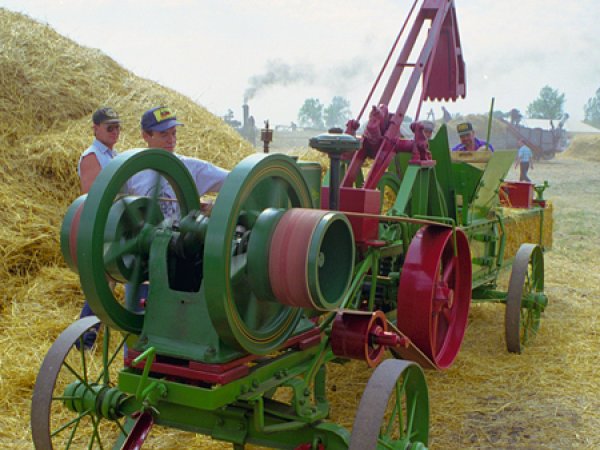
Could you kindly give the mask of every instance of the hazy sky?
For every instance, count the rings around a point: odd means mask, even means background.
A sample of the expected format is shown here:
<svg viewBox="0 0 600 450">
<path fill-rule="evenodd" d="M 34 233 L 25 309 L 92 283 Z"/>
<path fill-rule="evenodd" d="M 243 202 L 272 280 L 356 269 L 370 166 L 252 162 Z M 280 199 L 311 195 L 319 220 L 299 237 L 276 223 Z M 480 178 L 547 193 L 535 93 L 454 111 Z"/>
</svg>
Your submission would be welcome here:
<svg viewBox="0 0 600 450">
<path fill-rule="evenodd" d="M 244 96 L 250 95 L 249 105 L 259 127 L 266 118 L 273 124 L 286 124 L 295 119 L 305 98 L 316 98 L 327 105 L 336 94 L 347 98 L 355 115 L 361 107 L 379 70 L 412 4 L 412 0 L 54 0 L 0 0 L 0 6 L 24 13 L 51 26 L 60 33 L 83 45 L 100 49 L 137 75 L 154 80 L 183 93 L 220 116 L 232 109 L 239 120 Z M 596 25 L 600 14 L 600 0 L 455 0 L 457 15 L 467 73 L 467 99 L 444 105 L 451 113 L 488 112 L 492 96 L 496 99 L 496 109 L 507 111 L 515 106 L 523 112 L 545 84 L 566 94 L 566 111 L 575 119 L 583 119 L 583 105 L 600 87 L 600 34 Z M 433 106 L 437 118 L 441 116 L 439 103 L 423 106 L 425 114 Z M 392 109 L 396 108 L 399 98 L 392 101 Z M 414 108 L 407 113 L 414 116 Z"/>
</svg>

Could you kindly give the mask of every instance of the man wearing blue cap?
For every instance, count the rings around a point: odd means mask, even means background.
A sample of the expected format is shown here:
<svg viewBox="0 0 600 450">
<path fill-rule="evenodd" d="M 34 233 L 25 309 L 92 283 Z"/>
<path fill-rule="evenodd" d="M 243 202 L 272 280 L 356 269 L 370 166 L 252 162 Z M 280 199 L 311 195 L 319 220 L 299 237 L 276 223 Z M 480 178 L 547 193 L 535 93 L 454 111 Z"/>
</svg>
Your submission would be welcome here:
<svg viewBox="0 0 600 450">
<path fill-rule="evenodd" d="M 177 127 L 184 125 L 177 120 L 175 113 L 169 108 L 165 106 L 159 106 L 146 111 L 141 117 L 141 134 L 148 148 L 161 149 L 175 154 L 187 168 L 195 182 L 200 197 L 208 192 L 218 192 L 229 172 L 206 161 L 199 159 L 176 154 L 175 150 L 177 141 Z M 177 223 L 180 219 L 180 212 L 175 193 L 172 187 L 164 177 L 158 177 L 153 170 L 145 170 L 138 173 L 128 180 L 127 189 L 129 194 L 148 197 L 152 197 L 159 182 L 158 193 L 161 211 L 166 219 L 170 219 Z M 148 296 L 148 284 L 141 284 L 135 296 L 141 301 Z M 126 296 L 128 296 L 132 285 L 126 284 Z"/>
<path fill-rule="evenodd" d="M 177 142 L 177 127 L 184 125 L 177 120 L 175 113 L 167 106 L 159 106 L 146 111 L 141 117 L 141 127 L 142 137 L 149 148 L 157 148 L 174 153 Z M 206 161 L 181 155 L 175 153 L 188 169 L 194 180 L 200 196 L 208 192 L 218 192 L 229 172 Z M 131 194 L 143 196 L 151 196 L 156 184 L 156 177 L 152 171 L 144 171 L 137 174 L 129 180 L 128 187 Z M 177 202 L 164 199 L 176 199 L 175 193 L 165 179 L 161 177 L 161 184 L 159 195 L 162 200 L 160 206 L 164 216 L 175 220 L 179 219 L 179 210 Z"/>
</svg>

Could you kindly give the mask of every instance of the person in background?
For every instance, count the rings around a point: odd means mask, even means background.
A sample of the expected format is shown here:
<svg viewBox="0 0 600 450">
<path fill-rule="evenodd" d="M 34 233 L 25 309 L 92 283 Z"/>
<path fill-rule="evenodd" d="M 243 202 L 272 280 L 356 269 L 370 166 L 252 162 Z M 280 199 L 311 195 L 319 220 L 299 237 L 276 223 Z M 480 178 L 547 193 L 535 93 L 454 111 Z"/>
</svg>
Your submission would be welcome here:
<svg viewBox="0 0 600 450">
<path fill-rule="evenodd" d="M 427 139 L 432 139 L 433 132 L 435 126 L 433 122 L 428 120 L 423 120 L 420 122 L 423 126 L 423 130 L 424 134 Z"/>
<path fill-rule="evenodd" d="M 95 138 L 91 145 L 82 154 L 79 160 L 78 167 L 78 174 L 80 179 L 81 193 L 86 195 L 100 172 L 117 154 L 114 148 L 119 138 L 120 132 L 120 119 L 117 113 L 111 107 L 102 107 L 94 112 L 92 116 L 92 126 Z M 84 348 L 89 349 L 93 346 L 96 338 L 99 325 L 98 325 L 84 333 L 83 338 L 83 342 Z M 94 315 L 86 299 L 84 305 L 80 314 L 80 318 Z"/>
<path fill-rule="evenodd" d="M 494 150 L 493 146 L 485 141 L 478 139 L 475 135 L 472 124 L 469 122 L 465 122 L 457 125 L 457 132 L 459 136 L 461 142 L 452 148 L 452 151 L 471 151 L 471 152 L 485 149 L 487 144 L 489 149 L 492 153 Z"/>
<path fill-rule="evenodd" d="M 523 139 L 519 139 L 518 143 L 520 147 L 519 147 L 514 167 L 516 169 L 519 164 L 520 166 L 520 181 L 532 182 L 531 181 L 528 176 L 528 170 L 531 169 L 533 170 L 533 154 L 530 148 L 528 147 Z"/>
</svg>

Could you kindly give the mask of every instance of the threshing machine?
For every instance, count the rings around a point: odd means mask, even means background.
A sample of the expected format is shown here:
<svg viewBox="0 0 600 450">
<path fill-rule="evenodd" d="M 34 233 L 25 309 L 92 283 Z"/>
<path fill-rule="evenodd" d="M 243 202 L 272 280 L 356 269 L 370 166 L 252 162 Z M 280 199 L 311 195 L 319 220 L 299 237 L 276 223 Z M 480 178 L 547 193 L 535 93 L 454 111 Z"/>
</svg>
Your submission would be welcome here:
<svg viewBox="0 0 600 450">
<path fill-rule="evenodd" d="M 527 243 L 516 252 L 508 292 L 495 290 L 499 271 L 508 264 L 503 251 L 508 237 L 506 221 L 497 207 L 501 182 L 515 154 L 494 154 L 483 170 L 468 163 L 451 161 L 445 128 L 429 143 L 418 123 L 413 124 L 415 139 L 403 139 L 398 130 L 416 86 L 423 79 L 422 98 L 453 99 L 465 94 L 464 70 L 453 1 L 425 0 L 416 12 L 414 23 L 377 108 L 372 109 L 363 137 L 357 138 L 358 119 L 349 122 L 346 133 L 327 133 L 311 139 L 311 146 L 331 156 L 328 182 L 322 187 L 320 165 L 278 154 L 250 156 L 239 163 L 228 176 L 210 212 L 204 214 L 193 179 L 177 157 L 161 149 L 132 150 L 116 157 L 100 174 L 87 195 L 76 200 L 67 211 L 61 231 L 62 250 L 67 264 L 79 274 L 84 293 L 97 317 L 82 318 L 66 329 L 49 350 L 38 375 L 32 402 L 32 434 L 36 448 L 140 448 L 154 424 L 208 435 L 242 449 L 247 443 L 288 449 L 423 449 L 428 445 L 429 411 L 427 387 L 421 367 L 446 368 L 453 362 L 463 339 L 471 298 L 506 302 L 508 348 L 516 352 L 537 326 L 545 303 L 541 246 Z M 360 360 L 375 369 L 362 394 L 351 431 L 331 421 L 327 389 L 327 366 L 352 359 Z M 122 186 L 134 175 L 149 168 L 170 184 L 177 197 L 179 217 L 166 219 L 161 213 L 159 181 L 152 197 L 122 195 Z M 395 114 L 386 110 L 405 67 L 413 72 Z M 102 320 L 101 339 L 91 351 L 84 351 L 82 334 Z M 425 23 L 431 24 L 416 63 L 406 62 Z M 141 308 L 137 291 L 146 282 L 150 288 Z M 374 161 L 364 180 L 362 169 L 368 158 Z M 129 287 L 112 289 L 113 280 Z M 388 348 L 396 358 L 383 360 Z"/>
</svg>

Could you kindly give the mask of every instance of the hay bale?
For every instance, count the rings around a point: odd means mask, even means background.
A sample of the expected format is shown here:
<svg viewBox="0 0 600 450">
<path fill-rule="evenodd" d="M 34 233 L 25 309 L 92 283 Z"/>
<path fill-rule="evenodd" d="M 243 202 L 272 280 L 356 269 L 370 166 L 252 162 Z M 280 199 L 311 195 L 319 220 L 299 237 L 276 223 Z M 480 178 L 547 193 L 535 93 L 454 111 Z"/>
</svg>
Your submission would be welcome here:
<svg viewBox="0 0 600 450">
<path fill-rule="evenodd" d="M 504 258 L 508 260 L 513 258 L 522 244 L 527 243 L 535 243 L 540 245 L 546 250 L 551 250 L 553 242 L 553 207 L 552 202 L 547 202 L 546 208 L 533 210 L 512 208 L 500 208 L 505 219 L 504 223 L 506 236 L 506 240 Z"/>
</svg>

